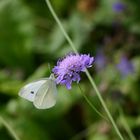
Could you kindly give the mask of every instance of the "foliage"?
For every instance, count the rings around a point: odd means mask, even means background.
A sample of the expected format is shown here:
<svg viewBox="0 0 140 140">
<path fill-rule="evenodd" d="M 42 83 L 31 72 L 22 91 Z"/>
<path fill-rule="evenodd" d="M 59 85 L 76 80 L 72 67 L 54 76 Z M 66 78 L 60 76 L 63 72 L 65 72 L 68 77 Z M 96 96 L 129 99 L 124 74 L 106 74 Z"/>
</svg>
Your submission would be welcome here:
<svg viewBox="0 0 140 140">
<path fill-rule="evenodd" d="M 0 64 L 0 114 L 11 127 L 19 137 L 22 140 L 68 140 L 80 140 L 84 139 L 91 140 L 116 140 L 118 139 L 111 125 L 93 111 L 84 99 L 77 84 L 73 84 L 71 90 L 67 90 L 64 86 L 58 86 L 58 98 L 56 106 L 47 110 L 38 110 L 29 102 L 18 97 L 18 91 L 22 86 L 31 81 L 43 77 L 47 77 L 51 74 L 49 68 L 53 68 L 59 58 L 72 51 L 64 36 L 52 17 L 44 0 L 29 0 L 1 0 L 0 3 Z M 75 0 L 70 1 L 54 0 L 52 3 L 64 26 L 80 53 L 88 53 L 96 57 L 94 65 L 90 70 L 91 75 L 93 76 L 102 95 L 113 117 L 125 139 L 132 139 L 130 135 L 129 128 L 136 139 L 140 139 L 140 111 L 139 107 L 140 103 L 140 89 L 139 85 L 140 77 L 140 39 L 139 41 L 140 33 L 139 22 L 140 18 L 139 11 L 139 0 L 132 1 L 104 0 Z M 106 116 L 106 115 L 88 80 L 84 73 L 80 82 L 80 85 L 84 92 L 100 112 Z M 0 121 L 0 139 L 5 140 L 10 140 L 12 137 L 4 125 Z M 126 7 L 120 11 L 115 11 L 112 6 L 118 2 L 123 3 Z M 121 63 L 123 57 L 126 58 L 124 70 L 118 70 L 117 65 Z M 131 64 L 134 70 L 129 69 Z M 130 73 L 124 74 L 128 69 Z"/>
</svg>

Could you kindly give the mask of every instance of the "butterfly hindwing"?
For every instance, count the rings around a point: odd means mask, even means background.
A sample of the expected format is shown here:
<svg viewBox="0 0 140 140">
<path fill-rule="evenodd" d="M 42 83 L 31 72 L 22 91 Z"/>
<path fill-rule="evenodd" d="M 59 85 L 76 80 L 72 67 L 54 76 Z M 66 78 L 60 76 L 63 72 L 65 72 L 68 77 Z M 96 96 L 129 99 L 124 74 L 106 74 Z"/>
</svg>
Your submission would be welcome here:
<svg viewBox="0 0 140 140">
<path fill-rule="evenodd" d="M 56 85 L 53 79 L 49 78 L 50 79 L 46 80 L 47 81 L 43 84 L 41 86 L 38 90 L 34 99 L 33 104 L 34 104 L 36 108 L 41 109 L 46 109 L 51 107 L 55 105 L 56 101 L 57 93 Z"/>
</svg>

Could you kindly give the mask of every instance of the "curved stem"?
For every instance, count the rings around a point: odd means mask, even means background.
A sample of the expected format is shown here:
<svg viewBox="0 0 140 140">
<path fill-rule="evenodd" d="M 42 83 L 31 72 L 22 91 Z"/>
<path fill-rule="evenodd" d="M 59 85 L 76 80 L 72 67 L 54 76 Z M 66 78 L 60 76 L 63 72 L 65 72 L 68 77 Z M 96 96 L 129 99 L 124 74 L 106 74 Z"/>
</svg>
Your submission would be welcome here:
<svg viewBox="0 0 140 140">
<path fill-rule="evenodd" d="M 75 46 L 70 38 L 63 27 L 63 26 L 56 14 L 53 9 L 50 2 L 48 1 L 50 0 L 46 0 L 46 2 L 50 11 L 51 12 L 53 16 L 60 28 L 68 42 L 72 48 L 75 53 L 78 54 L 78 52 L 75 47 Z"/>
<path fill-rule="evenodd" d="M 118 104 L 117 108 L 118 106 L 118 110 L 121 118 L 121 122 L 124 128 L 128 134 L 131 140 L 136 140 L 135 136 L 134 135 L 131 130 L 131 129 L 128 124 L 125 118 L 123 111 Z"/>
<path fill-rule="evenodd" d="M 111 115 L 111 114 L 108 109 L 99 91 L 97 88 L 97 87 L 90 74 L 87 69 L 86 72 L 86 73 L 89 80 L 92 85 L 92 86 L 94 89 L 101 103 L 105 110 L 107 115 L 108 115 L 108 117 L 114 128 L 116 132 L 120 138 L 122 140 L 124 140 L 115 122 L 112 116 Z"/>
<path fill-rule="evenodd" d="M 96 113 L 101 117 L 107 121 L 109 120 L 107 118 L 106 119 L 104 115 L 100 113 L 92 103 L 84 93 L 82 89 L 78 83 L 78 86 L 83 96 L 87 102 Z"/>
<path fill-rule="evenodd" d="M 16 133 L 15 134 L 15 130 L 14 132 L 13 130 L 9 124 L 8 125 L 8 121 L 7 123 L 6 121 L 1 115 L 0 117 L 0 121 L 7 129 L 10 133 L 12 137 L 16 140 L 20 140 Z"/>
<path fill-rule="evenodd" d="M 121 134 L 114 120 L 111 115 L 111 114 L 108 109 L 101 95 L 100 94 L 100 93 L 97 88 L 97 87 L 92 78 L 90 74 L 86 68 L 86 74 L 89 80 L 97 95 L 102 105 L 105 110 L 107 115 L 108 115 L 108 117 L 114 128 L 114 129 L 118 135 L 121 140 L 125 140 L 124 139 Z M 48 6 L 48 7 L 57 23 L 59 26 L 62 32 L 66 38 L 68 42 L 72 48 L 74 52 L 78 54 L 78 50 L 77 52 L 75 45 L 74 44 L 66 32 L 61 23 L 59 19 L 53 9 L 51 4 L 49 0 L 45 0 Z"/>
</svg>

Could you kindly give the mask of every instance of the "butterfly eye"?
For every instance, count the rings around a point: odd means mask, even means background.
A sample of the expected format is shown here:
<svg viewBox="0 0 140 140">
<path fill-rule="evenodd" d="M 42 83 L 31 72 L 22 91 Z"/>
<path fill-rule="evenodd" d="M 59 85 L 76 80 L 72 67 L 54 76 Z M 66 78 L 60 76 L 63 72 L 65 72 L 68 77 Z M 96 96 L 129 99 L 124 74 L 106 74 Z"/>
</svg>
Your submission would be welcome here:
<svg viewBox="0 0 140 140">
<path fill-rule="evenodd" d="M 34 94 L 34 91 L 29 92 L 32 94 Z"/>
</svg>

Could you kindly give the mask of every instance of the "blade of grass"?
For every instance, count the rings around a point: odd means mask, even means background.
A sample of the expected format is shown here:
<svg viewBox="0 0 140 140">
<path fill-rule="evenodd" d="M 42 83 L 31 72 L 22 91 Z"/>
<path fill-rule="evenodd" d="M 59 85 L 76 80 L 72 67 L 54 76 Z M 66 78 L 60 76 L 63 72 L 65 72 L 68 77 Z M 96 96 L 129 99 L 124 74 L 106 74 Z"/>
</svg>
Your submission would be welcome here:
<svg viewBox="0 0 140 140">
<path fill-rule="evenodd" d="M 89 72 L 87 71 L 89 70 L 86 70 L 86 74 L 90 82 L 98 97 L 102 105 L 105 110 L 107 115 L 108 115 L 108 117 L 114 128 L 114 129 L 121 140 L 125 140 L 124 139 L 117 126 L 114 120 L 111 115 L 111 114 L 108 109 L 101 95 L 100 96 L 100 92 L 98 90 L 96 85 Z M 71 39 L 65 30 L 62 24 L 56 14 L 49 0 L 45 0 L 48 7 L 53 16 L 60 28 L 62 32 L 66 38 L 68 42 L 72 48 L 75 53 L 78 54 L 78 51 L 77 51 L 75 46 Z"/>
<path fill-rule="evenodd" d="M 124 128 L 129 136 L 130 139 L 132 140 L 136 140 L 136 139 L 129 126 L 126 119 L 125 118 L 123 111 L 118 104 L 119 115 L 120 113 L 121 122 Z"/>
<path fill-rule="evenodd" d="M 17 140 L 21 140 L 19 138 L 13 129 L 5 119 L 1 116 L 0 117 L 0 121 L 5 127 L 9 132 L 14 139 Z"/>
<path fill-rule="evenodd" d="M 101 117 L 107 121 L 109 120 L 104 116 L 104 115 L 100 113 L 97 109 L 88 98 L 84 93 L 82 89 L 78 83 L 78 85 L 80 90 L 82 94 L 82 95 L 89 105 L 89 107 L 90 105 L 92 109 Z"/>
</svg>

